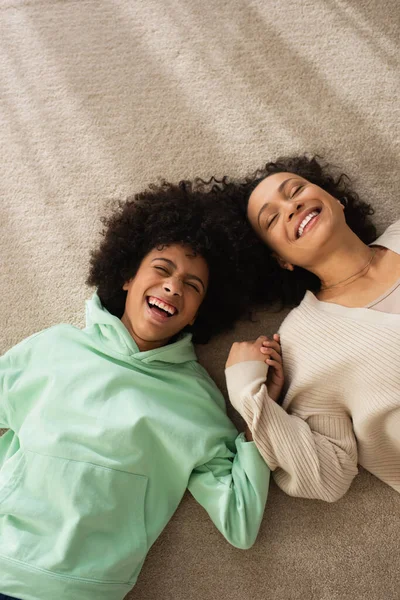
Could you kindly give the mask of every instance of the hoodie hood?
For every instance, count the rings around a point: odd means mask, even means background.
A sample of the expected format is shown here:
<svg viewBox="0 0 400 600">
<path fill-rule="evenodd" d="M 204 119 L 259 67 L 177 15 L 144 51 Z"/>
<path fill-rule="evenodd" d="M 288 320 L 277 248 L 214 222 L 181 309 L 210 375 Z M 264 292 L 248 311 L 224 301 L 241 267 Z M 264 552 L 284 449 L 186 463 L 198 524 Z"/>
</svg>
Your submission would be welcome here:
<svg viewBox="0 0 400 600">
<path fill-rule="evenodd" d="M 108 351 L 126 357 L 127 359 L 132 358 L 147 363 L 158 361 L 163 363 L 176 364 L 198 360 L 191 340 L 193 335 L 183 332 L 175 342 L 156 349 L 143 352 L 140 351 L 136 343 L 120 319 L 112 314 L 104 308 L 96 292 L 86 303 L 86 326 L 85 331 L 93 337 L 103 346 L 107 346 Z"/>
</svg>

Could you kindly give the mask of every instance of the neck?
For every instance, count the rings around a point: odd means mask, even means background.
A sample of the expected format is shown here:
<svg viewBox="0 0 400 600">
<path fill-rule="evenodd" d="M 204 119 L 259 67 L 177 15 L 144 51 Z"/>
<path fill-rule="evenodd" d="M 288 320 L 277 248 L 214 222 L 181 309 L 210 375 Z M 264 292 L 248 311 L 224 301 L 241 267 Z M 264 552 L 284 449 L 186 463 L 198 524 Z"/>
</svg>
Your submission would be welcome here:
<svg viewBox="0 0 400 600">
<path fill-rule="evenodd" d="M 156 349 L 166 345 L 169 343 L 169 338 L 162 340 L 147 340 L 142 338 L 134 332 L 131 322 L 125 312 L 121 318 L 121 322 L 123 323 L 133 339 L 137 345 L 140 352 L 143 352 Z"/>
<path fill-rule="evenodd" d="M 344 232 L 336 246 L 332 248 L 321 257 L 316 265 L 308 269 L 318 276 L 321 282 L 321 289 L 336 285 L 339 281 L 347 280 L 343 283 L 350 283 L 353 281 L 352 276 L 356 279 L 358 275 L 362 275 L 363 271 L 371 257 L 371 248 L 365 244 L 349 229 Z"/>
</svg>

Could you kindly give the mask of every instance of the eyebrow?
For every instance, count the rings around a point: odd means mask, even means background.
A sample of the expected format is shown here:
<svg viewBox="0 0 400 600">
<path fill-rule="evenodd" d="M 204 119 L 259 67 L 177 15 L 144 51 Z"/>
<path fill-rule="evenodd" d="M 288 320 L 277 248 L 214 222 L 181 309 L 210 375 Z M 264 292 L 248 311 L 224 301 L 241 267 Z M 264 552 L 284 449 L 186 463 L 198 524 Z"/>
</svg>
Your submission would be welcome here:
<svg viewBox="0 0 400 600">
<path fill-rule="evenodd" d="M 297 179 L 297 177 L 292 177 L 285 179 L 279 186 L 277 190 L 280 194 L 282 192 L 287 182 L 294 179 Z M 260 227 L 260 219 L 262 214 L 269 205 L 269 202 L 265 202 L 267 203 L 264 203 L 260 210 L 258 214 L 257 222 L 259 227 Z"/>
<path fill-rule="evenodd" d="M 175 269 L 177 268 L 176 264 L 172 261 L 169 259 L 164 258 L 160 257 L 156 257 L 150 262 L 152 263 L 155 261 L 162 261 L 166 263 L 171 267 Z M 203 289 L 204 292 L 205 290 L 205 286 L 202 280 L 196 275 L 188 273 L 187 275 L 186 273 L 186 279 L 194 280 L 198 281 L 201 285 Z"/>
</svg>

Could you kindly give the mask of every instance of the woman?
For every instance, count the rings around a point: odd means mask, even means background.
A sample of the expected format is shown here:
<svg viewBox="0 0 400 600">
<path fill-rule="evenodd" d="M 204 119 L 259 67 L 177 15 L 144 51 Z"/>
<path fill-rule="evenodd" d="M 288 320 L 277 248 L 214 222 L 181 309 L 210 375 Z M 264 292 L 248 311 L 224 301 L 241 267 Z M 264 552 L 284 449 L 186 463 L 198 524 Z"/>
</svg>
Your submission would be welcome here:
<svg viewBox="0 0 400 600">
<path fill-rule="evenodd" d="M 253 229 L 266 245 L 269 254 L 265 257 L 266 286 L 262 289 L 266 303 L 279 300 L 286 306 L 300 304 L 285 318 L 280 330 L 285 376 L 285 392 L 282 407 L 271 399 L 264 384 L 268 367 L 263 360 L 262 349 L 272 343 L 259 339 L 252 343 L 234 344 L 227 362 L 227 384 L 232 403 L 247 421 L 259 450 L 274 474 L 277 484 L 290 495 L 334 501 L 344 495 L 357 472 L 357 463 L 400 492 L 400 221 L 392 225 L 377 239 L 369 217 L 373 212 L 370 205 L 360 201 L 345 175 L 333 176 L 328 165 L 324 165 L 315 157 L 300 156 L 278 160 L 244 181 L 234 182 L 223 179 L 220 193 L 241 200 Z"/>
</svg>

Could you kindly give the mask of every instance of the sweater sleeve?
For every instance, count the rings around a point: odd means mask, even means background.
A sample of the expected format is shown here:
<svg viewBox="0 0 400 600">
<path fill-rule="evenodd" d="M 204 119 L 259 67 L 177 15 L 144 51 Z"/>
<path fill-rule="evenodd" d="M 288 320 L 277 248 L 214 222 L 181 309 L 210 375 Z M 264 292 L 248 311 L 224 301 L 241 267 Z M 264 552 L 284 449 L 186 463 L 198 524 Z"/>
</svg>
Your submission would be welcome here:
<svg viewBox="0 0 400 600">
<path fill-rule="evenodd" d="M 252 362 L 236 364 L 226 370 L 226 375 L 229 395 L 234 406 L 240 406 L 240 411 L 252 432 L 254 441 L 263 457 L 274 474 L 274 478 L 279 487 L 289 495 L 324 500 L 330 502 L 337 500 L 345 494 L 357 472 L 357 447 L 350 417 L 344 416 L 333 416 L 310 413 L 306 419 L 289 413 L 269 398 L 265 382 L 265 376 L 260 371 L 266 367 L 260 361 L 258 367 Z"/>
</svg>

